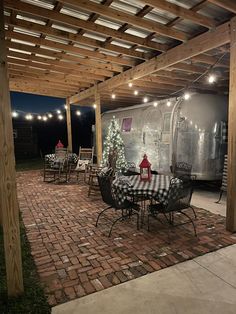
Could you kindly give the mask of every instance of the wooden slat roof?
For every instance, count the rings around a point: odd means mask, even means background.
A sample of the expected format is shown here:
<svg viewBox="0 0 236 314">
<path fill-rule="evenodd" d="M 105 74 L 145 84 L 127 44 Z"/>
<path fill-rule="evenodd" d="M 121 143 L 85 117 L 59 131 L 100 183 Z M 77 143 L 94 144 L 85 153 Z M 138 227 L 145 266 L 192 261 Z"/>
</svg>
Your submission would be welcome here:
<svg viewBox="0 0 236 314">
<path fill-rule="evenodd" d="M 9 73 L 11 90 L 65 98 L 70 97 L 117 76 L 122 73 L 170 50 L 175 47 L 191 40 L 201 34 L 209 31 L 230 20 L 236 13 L 236 5 L 234 0 L 178 0 L 173 1 L 161 0 L 119 0 L 64 0 L 60 1 L 50 0 L 5 0 L 5 18 Z M 227 44 L 212 50 L 199 54 L 159 71 L 134 80 L 132 89 L 126 82 L 114 88 L 108 88 L 101 91 L 102 99 L 102 105 L 115 107 L 123 105 L 140 103 L 141 97 L 147 94 L 151 99 L 171 95 L 178 95 L 178 91 L 187 86 L 198 90 L 210 92 L 228 92 L 229 45 Z M 213 64 L 219 80 L 216 86 L 207 85 L 204 77 L 194 84 L 193 82 L 198 76 L 204 74 Z M 80 104 L 89 104 L 93 103 L 93 97 L 89 97 Z M 139 95 L 134 97 L 133 91 L 138 89 Z M 115 92 L 116 98 L 111 101 L 111 94 Z"/>
</svg>

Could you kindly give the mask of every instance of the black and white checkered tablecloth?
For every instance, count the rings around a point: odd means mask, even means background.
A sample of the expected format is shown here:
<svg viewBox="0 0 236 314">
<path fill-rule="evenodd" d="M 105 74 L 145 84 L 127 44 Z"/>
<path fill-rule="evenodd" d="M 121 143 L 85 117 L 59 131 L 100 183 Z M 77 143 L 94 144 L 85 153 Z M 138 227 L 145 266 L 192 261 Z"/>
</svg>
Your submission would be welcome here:
<svg viewBox="0 0 236 314">
<path fill-rule="evenodd" d="M 48 154 L 46 155 L 45 156 L 45 160 L 49 162 L 51 167 L 59 167 L 62 162 L 63 164 L 65 160 L 61 161 L 59 158 L 58 160 L 55 154 Z M 68 153 L 66 159 L 67 157 L 68 163 L 77 163 L 78 159 L 78 158 L 77 154 L 73 153 Z"/>
<path fill-rule="evenodd" d="M 154 198 L 163 203 L 167 200 L 168 192 L 170 184 L 171 177 L 164 175 L 153 175 L 150 181 L 141 181 L 139 175 L 133 175 L 135 176 L 124 177 L 120 177 L 116 178 L 113 182 L 112 187 L 113 192 L 117 199 L 118 203 L 123 203 L 128 196 L 142 196 L 152 198 Z"/>
</svg>

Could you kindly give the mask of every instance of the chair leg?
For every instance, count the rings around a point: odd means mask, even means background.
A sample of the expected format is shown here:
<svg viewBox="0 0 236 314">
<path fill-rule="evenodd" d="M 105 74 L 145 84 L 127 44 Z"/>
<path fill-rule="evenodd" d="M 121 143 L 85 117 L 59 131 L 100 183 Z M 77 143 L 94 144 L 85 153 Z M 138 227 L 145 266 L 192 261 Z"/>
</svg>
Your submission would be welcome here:
<svg viewBox="0 0 236 314">
<path fill-rule="evenodd" d="M 214 202 L 217 203 L 219 204 L 221 200 L 223 194 L 223 190 L 221 190 L 220 195 L 218 201 Z"/>
<path fill-rule="evenodd" d="M 118 221 L 122 220 L 127 217 L 129 217 L 129 214 L 125 215 L 123 215 L 115 220 L 112 224 L 110 229 L 108 237 L 110 237 L 114 226 Z"/>
<path fill-rule="evenodd" d="M 106 208 L 100 212 L 97 218 L 95 226 L 97 227 L 100 216 L 107 210 L 113 207 L 111 206 L 110 206 Z"/>
<path fill-rule="evenodd" d="M 192 210 L 195 218 L 196 220 L 197 216 L 195 209 L 191 206 L 190 207 Z"/>
<path fill-rule="evenodd" d="M 197 236 L 196 228 L 194 222 L 191 217 L 184 212 L 180 211 L 178 212 L 182 214 L 185 216 L 189 219 L 192 224 L 194 229 L 194 233 L 197 238 Z"/>
</svg>

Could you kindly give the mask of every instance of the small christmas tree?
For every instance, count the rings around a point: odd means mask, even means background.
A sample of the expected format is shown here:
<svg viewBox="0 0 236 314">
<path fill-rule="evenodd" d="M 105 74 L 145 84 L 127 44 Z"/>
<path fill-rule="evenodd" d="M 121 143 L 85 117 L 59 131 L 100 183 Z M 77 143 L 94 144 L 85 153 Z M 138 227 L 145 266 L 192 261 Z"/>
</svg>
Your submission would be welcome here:
<svg viewBox="0 0 236 314">
<path fill-rule="evenodd" d="M 115 165 L 116 170 L 121 171 L 127 169 L 127 162 L 125 158 L 124 147 L 124 143 L 120 133 L 120 128 L 117 120 L 113 117 L 108 127 L 108 131 L 104 143 L 104 147 L 102 161 L 102 166 L 111 166 L 112 161 L 111 159 L 115 160 Z"/>
</svg>

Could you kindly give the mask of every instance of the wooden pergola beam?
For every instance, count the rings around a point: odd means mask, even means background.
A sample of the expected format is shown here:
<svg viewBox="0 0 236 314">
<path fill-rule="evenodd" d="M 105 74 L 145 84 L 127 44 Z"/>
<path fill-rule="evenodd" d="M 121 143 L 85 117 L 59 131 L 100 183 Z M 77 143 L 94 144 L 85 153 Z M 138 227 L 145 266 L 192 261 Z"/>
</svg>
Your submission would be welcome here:
<svg viewBox="0 0 236 314">
<path fill-rule="evenodd" d="M 94 32 L 103 35 L 111 37 L 142 46 L 153 49 L 161 51 L 165 51 L 167 48 L 167 46 L 162 44 L 157 43 L 150 40 L 126 33 L 118 32 L 116 30 L 100 25 L 94 23 L 90 21 L 86 21 L 76 18 L 57 12 L 36 6 L 16 0 L 5 0 L 4 4 L 6 8 L 12 9 L 18 12 L 22 12 L 34 15 L 44 19 L 46 15 L 46 17 L 51 20 L 57 22 L 70 26 Z"/>
<path fill-rule="evenodd" d="M 212 28 L 216 26 L 216 22 L 212 19 L 201 14 L 197 13 L 193 11 L 169 2 L 162 0 L 145 0 L 141 2 L 143 2 L 148 5 L 152 6 L 153 8 L 160 9 L 164 11 L 166 11 L 184 19 L 186 19 L 197 24 L 204 26 L 208 28 Z"/>
<path fill-rule="evenodd" d="M 236 4 L 235 0 L 207 0 L 211 3 L 221 7 L 225 9 L 234 13 L 236 13 Z"/>
<path fill-rule="evenodd" d="M 98 85 L 98 91 L 100 92 L 104 89 L 115 88 L 121 85 L 126 84 L 130 81 L 138 79 L 155 72 L 165 69 L 183 61 L 205 52 L 225 44 L 229 43 L 230 39 L 229 30 L 229 24 L 228 22 L 218 26 L 214 31 L 209 31 L 190 40 L 186 43 L 180 45 L 169 50 L 165 53 L 153 58 L 126 71 L 118 75 L 99 84 Z M 92 87 L 84 91 L 79 94 L 70 97 L 70 104 L 74 103 L 91 96 L 94 94 L 95 87 Z"/>
<path fill-rule="evenodd" d="M 4 15 L 3 0 L 0 0 L 0 174 L 0 208 L 4 239 L 4 247 L 8 296 L 16 296 L 22 294 L 24 290 L 23 283 L 20 237 L 19 216 L 19 206 L 17 198 L 16 182 L 15 163 L 14 150 L 13 133 L 9 87 L 6 56 L 5 31 L 4 26 Z"/>
</svg>

